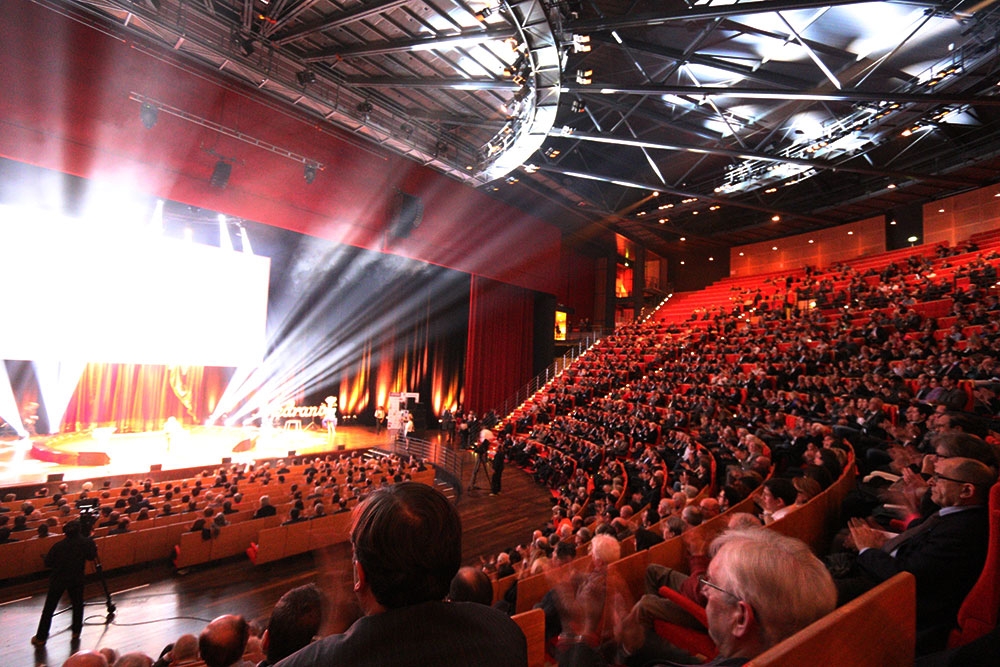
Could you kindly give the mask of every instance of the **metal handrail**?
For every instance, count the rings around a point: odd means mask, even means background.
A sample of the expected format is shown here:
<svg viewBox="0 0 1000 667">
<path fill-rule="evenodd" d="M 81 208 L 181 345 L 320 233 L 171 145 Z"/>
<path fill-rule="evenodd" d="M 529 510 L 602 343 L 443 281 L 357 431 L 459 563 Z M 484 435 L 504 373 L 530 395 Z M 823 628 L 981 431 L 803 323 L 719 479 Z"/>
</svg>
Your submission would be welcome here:
<svg viewBox="0 0 1000 667">
<path fill-rule="evenodd" d="M 600 340 L 601 332 L 587 332 L 580 338 L 579 342 L 560 357 L 556 358 L 545 370 L 533 378 L 526 384 L 505 400 L 498 411 L 500 415 L 508 416 L 518 407 L 530 398 Z"/>
<path fill-rule="evenodd" d="M 391 445 L 393 453 L 401 455 L 414 455 L 431 463 L 440 471 L 444 471 L 461 481 L 463 474 L 464 458 L 459 450 L 448 447 L 442 444 L 414 437 L 404 438 L 398 435 Z"/>
</svg>

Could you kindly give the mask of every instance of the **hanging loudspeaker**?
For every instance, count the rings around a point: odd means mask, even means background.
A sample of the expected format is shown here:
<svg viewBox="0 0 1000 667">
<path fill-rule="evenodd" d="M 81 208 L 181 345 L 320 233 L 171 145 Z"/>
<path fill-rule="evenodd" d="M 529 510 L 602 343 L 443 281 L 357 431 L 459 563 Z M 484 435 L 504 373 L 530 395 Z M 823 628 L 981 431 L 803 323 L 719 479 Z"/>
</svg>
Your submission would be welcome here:
<svg viewBox="0 0 1000 667">
<path fill-rule="evenodd" d="M 423 205 L 420 198 L 397 190 L 393 200 L 392 213 L 389 227 L 391 235 L 397 238 L 407 238 L 413 230 L 418 227 L 422 219 L 423 211 Z"/>
<path fill-rule="evenodd" d="M 210 179 L 210 185 L 215 188 L 223 189 L 227 186 L 232 170 L 232 164 L 220 159 L 216 164 Z"/>
</svg>

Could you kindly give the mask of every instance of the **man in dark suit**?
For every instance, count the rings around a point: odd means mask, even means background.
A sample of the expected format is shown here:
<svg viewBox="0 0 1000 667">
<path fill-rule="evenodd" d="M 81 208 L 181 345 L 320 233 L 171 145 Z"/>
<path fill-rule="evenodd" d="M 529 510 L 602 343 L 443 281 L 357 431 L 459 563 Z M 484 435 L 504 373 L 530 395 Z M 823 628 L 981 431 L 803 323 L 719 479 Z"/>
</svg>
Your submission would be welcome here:
<svg viewBox="0 0 1000 667">
<path fill-rule="evenodd" d="M 364 615 L 344 633 L 322 638 L 279 662 L 277 667 L 303 667 L 317 665 L 362 665 L 393 667 L 450 667 L 454 665 L 475 665 L 479 667 L 527 667 L 527 648 L 524 634 L 505 613 L 477 603 L 443 601 L 462 560 L 460 517 L 452 504 L 438 490 L 422 484 L 406 482 L 374 490 L 355 510 L 350 536 L 353 552 L 354 590 Z"/>
<path fill-rule="evenodd" d="M 53 615 L 64 592 L 68 592 L 71 600 L 72 608 L 71 630 L 73 640 L 79 639 L 83 627 L 85 568 L 86 562 L 97 559 L 97 549 L 95 543 L 88 535 L 84 535 L 79 521 L 71 520 L 63 526 L 64 539 L 54 544 L 45 557 L 45 565 L 52 569 L 49 589 L 36 633 L 31 639 L 31 643 L 36 646 L 44 646 L 48 637 Z"/>
<path fill-rule="evenodd" d="M 260 497 L 259 502 L 260 506 L 254 513 L 253 518 L 263 518 L 277 515 L 277 510 L 270 502 L 269 496 L 264 495 Z"/>
<path fill-rule="evenodd" d="M 986 503 L 991 485 L 996 481 L 996 473 L 983 463 L 972 459 L 956 457 L 938 460 L 931 478 L 931 498 L 941 509 L 894 538 L 888 539 L 859 520 L 852 520 L 850 528 L 855 545 L 859 550 L 857 565 L 872 585 L 885 581 L 901 571 L 911 572 L 917 580 L 917 608 L 918 654 L 943 648 L 949 631 L 955 624 L 958 609 L 982 570 L 985 561 L 989 533 Z"/>
</svg>

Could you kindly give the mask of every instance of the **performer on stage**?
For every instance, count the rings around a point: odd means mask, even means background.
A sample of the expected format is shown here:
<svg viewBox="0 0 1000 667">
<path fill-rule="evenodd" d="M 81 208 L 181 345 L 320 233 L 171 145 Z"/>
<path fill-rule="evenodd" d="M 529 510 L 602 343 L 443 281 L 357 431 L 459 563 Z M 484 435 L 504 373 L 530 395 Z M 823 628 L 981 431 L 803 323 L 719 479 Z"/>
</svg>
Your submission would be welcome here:
<svg viewBox="0 0 1000 667">
<path fill-rule="evenodd" d="M 173 416 L 169 416 L 164 425 L 164 433 L 166 440 L 166 449 L 167 453 L 170 453 L 172 443 L 178 435 L 180 435 L 183 431 L 183 427 L 178 420 Z"/>
<path fill-rule="evenodd" d="M 378 435 L 385 426 L 386 418 L 387 417 L 385 408 L 380 405 L 376 409 L 374 414 L 375 420 L 375 433 Z"/>
<path fill-rule="evenodd" d="M 327 428 L 330 444 L 334 444 L 337 422 L 337 398 L 329 395 L 325 400 L 323 408 L 323 416 L 322 423 Z"/>
<path fill-rule="evenodd" d="M 403 438 L 404 436 L 405 446 L 409 447 L 409 437 L 414 430 L 414 419 L 409 410 L 403 410 L 403 421 L 401 427 Z"/>
</svg>

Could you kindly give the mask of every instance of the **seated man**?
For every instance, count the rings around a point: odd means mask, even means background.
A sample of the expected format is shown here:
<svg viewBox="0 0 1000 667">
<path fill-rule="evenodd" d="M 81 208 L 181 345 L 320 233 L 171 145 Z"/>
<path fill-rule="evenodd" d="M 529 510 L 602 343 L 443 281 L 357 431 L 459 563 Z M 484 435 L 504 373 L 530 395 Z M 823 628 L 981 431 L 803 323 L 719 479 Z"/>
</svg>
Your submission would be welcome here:
<svg viewBox="0 0 1000 667">
<path fill-rule="evenodd" d="M 973 459 L 955 457 L 937 460 L 931 479 L 931 500 L 942 509 L 892 539 L 856 518 L 851 521 L 850 528 L 854 544 L 859 550 L 856 576 L 838 579 L 838 588 L 843 602 L 888 579 L 901 571 L 911 572 L 917 580 L 917 653 L 921 654 L 943 648 L 949 631 L 955 624 L 959 607 L 981 572 L 985 562 L 989 532 L 986 504 L 990 488 L 996 480 L 996 474 L 986 465 Z"/>
<path fill-rule="evenodd" d="M 249 627 L 243 616 L 229 615 L 223 615 L 210 622 L 199 635 L 199 651 L 201 658 L 208 667 L 253 667 L 253 663 L 243 660 L 242 656 L 249 637 Z"/>
<path fill-rule="evenodd" d="M 832 611 L 836 602 L 836 590 L 829 572 L 804 542 L 769 530 L 751 528 L 727 531 L 714 541 L 711 548 L 713 555 L 705 577 L 700 578 L 702 593 L 707 599 L 706 609 L 709 635 L 718 648 L 718 657 L 707 665 L 742 665 Z M 601 664 L 592 649 L 583 644 L 575 644 L 568 647 L 559 664 L 564 667 Z M 586 628 L 573 629 L 578 635 L 586 636 Z M 671 665 L 676 664 L 661 660 L 650 664 Z M 644 657 L 640 664 L 648 664 Z"/>
<path fill-rule="evenodd" d="M 356 621 L 345 633 L 320 639 L 278 663 L 279 667 L 364 664 L 423 667 L 463 665 L 482 667 L 513 667 L 527 665 L 526 639 L 516 624 L 501 612 L 476 603 L 444 602 L 451 581 L 461 564 L 461 523 L 455 507 L 438 491 L 423 484 L 403 483 L 373 491 L 354 511 L 351 539 L 353 549 L 354 589 L 365 616 Z"/>
<path fill-rule="evenodd" d="M 267 658 L 256 667 L 269 667 L 311 643 L 319 631 L 323 616 L 323 599 L 320 591 L 313 583 L 291 589 L 280 598 L 272 611 L 268 624 L 261 639 L 261 646 Z"/>
</svg>

